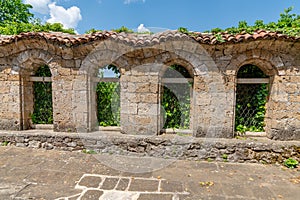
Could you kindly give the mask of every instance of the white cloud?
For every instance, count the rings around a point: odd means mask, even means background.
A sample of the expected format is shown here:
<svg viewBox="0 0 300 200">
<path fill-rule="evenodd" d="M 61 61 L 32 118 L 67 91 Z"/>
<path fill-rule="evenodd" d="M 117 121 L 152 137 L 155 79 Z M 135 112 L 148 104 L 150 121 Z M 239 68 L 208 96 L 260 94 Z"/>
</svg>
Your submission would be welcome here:
<svg viewBox="0 0 300 200">
<path fill-rule="evenodd" d="M 33 8 L 32 8 L 34 12 L 36 12 L 42 14 L 47 14 L 49 13 L 49 9 L 48 6 L 51 2 L 52 4 L 51 0 L 25 0 L 24 2 L 25 4 L 29 4 L 32 5 Z"/>
<path fill-rule="evenodd" d="M 144 3 L 147 1 L 145 0 L 125 0 L 124 3 L 125 4 L 129 4 L 139 2 L 143 2 Z"/>
<path fill-rule="evenodd" d="M 137 32 L 140 33 L 147 33 L 151 31 L 145 27 L 144 24 L 140 24 L 138 28 L 137 27 Z"/>
<path fill-rule="evenodd" d="M 76 27 L 78 23 L 82 18 L 80 8 L 73 6 L 69 8 L 65 9 L 65 8 L 61 6 L 57 6 L 55 2 L 48 5 L 50 12 L 50 19 L 47 20 L 47 22 L 52 23 L 59 23 L 63 24 L 65 28 L 76 28 Z"/>
</svg>

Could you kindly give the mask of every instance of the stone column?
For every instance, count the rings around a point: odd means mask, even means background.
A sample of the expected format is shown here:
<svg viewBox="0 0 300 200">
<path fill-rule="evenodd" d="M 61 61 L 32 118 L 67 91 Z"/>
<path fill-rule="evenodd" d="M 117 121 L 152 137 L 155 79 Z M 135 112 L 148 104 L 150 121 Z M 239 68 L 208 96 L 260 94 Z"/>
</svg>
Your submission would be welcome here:
<svg viewBox="0 0 300 200">
<path fill-rule="evenodd" d="M 23 124 L 21 112 L 21 101 L 20 80 L 20 76 L 17 72 L 13 73 L 11 68 L 8 68 L 1 71 L 0 72 L 0 106 L 0 129 L 5 130 L 22 130 L 22 124 Z"/>
<path fill-rule="evenodd" d="M 30 75 L 24 74 L 21 77 L 21 93 L 20 97 L 21 99 L 22 117 L 22 129 L 25 130 L 30 129 L 32 124 L 31 115 L 33 114 L 34 106 L 34 93 L 33 82 L 30 81 Z"/>
<path fill-rule="evenodd" d="M 88 82 L 87 75 L 81 74 L 79 69 L 58 67 L 53 77 L 52 88 L 53 86 L 53 107 L 54 129 L 55 131 L 78 132 L 85 132 L 89 131 L 88 106 L 88 100 L 89 96 L 88 91 Z"/>
<path fill-rule="evenodd" d="M 159 70 L 162 69 L 162 66 L 158 64 L 147 64 L 141 66 L 135 67 L 128 71 L 123 74 L 120 79 L 121 87 L 121 128 L 122 132 L 126 134 L 141 135 L 155 135 L 159 133 L 161 129 L 160 117 L 159 92 Z"/>
<path fill-rule="evenodd" d="M 270 97 L 268 102 L 266 106 L 267 110 L 265 122 L 266 122 L 266 127 L 267 137 L 271 139 L 280 140 L 300 140 L 300 83 L 300 73 L 296 70 L 292 70 L 289 72 L 285 72 L 285 75 L 280 76 L 276 75 L 273 79 L 273 83 L 271 85 Z"/>
<path fill-rule="evenodd" d="M 194 101 L 193 116 L 193 132 L 195 137 L 220 138 L 233 138 L 233 120 L 234 100 L 234 84 L 233 80 L 226 80 L 217 72 L 209 72 L 202 76 L 194 76 L 194 96 L 193 103 Z"/>
</svg>

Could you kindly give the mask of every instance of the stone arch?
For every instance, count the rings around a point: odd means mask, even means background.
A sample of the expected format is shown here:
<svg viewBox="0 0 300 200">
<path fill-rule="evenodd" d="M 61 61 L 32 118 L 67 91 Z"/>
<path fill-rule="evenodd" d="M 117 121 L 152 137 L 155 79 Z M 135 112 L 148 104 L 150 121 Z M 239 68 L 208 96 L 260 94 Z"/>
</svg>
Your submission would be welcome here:
<svg viewBox="0 0 300 200">
<path fill-rule="evenodd" d="M 189 73 L 190 77 L 194 77 L 195 73 L 194 72 L 193 66 L 188 62 L 180 58 L 176 58 L 178 59 L 173 59 L 165 61 L 164 64 L 168 66 L 175 65 L 179 65 L 185 68 Z"/>
<path fill-rule="evenodd" d="M 266 75 L 271 76 L 278 75 L 278 71 L 280 71 L 284 65 L 284 64 L 280 56 L 272 54 L 270 51 L 264 50 L 251 50 L 249 51 L 243 52 L 238 54 L 231 59 L 232 60 L 230 64 L 227 68 L 227 70 L 232 71 L 232 73 L 236 76 L 239 69 L 243 66 L 249 64 L 251 64 L 259 67 Z"/>
<path fill-rule="evenodd" d="M 11 63 L 12 73 L 19 74 L 20 86 L 20 91 L 19 95 L 21 108 L 20 107 L 21 117 L 21 128 L 23 130 L 32 128 L 32 124 L 31 116 L 33 112 L 34 106 L 34 94 L 33 83 L 30 77 L 35 75 L 35 73 L 42 65 L 46 65 L 49 67 L 51 74 L 51 82 L 53 82 L 55 76 L 61 67 L 58 63 L 54 61 L 54 56 L 48 52 L 44 50 L 36 49 L 30 49 L 19 53 L 14 56 Z M 52 103 L 55 98 L 53 91 L 52 92 Z M 51 83 L 53 89 L 55 87 L 55 83 Z M 53 108 L 53 117 L 55 121 L 54 111 Z"/>
<path fill-rule="evenodd" d="M 45 50 L 41 50 L 31 49 L 32 50 L 27 50 L 20 53 L 15 56 L 12 61 L 12 66 L 14 71 L 21 73 L 30 73 L 35 71 L 39 66 L 43 64 L 48 65 L 52 74 L 55 74 L 54 69 L 54 65 L 52 61 L 53 61 L 54 57 L 46 51 Z"/>
<path fill-rule="evenodd" d="M 195 108 L 193 113 L 195 126 L 193 128 L 195 136 L 214 137 L 224 137 L 224 133 L 228 135 L 228 131 L 230 128 L 223 126 L 231 126 L 231 124 L 224 121 L 226 117 L 225 118 L 226 109 L 224 109 L 224 103 L 226 106 L 226 93 L 223 80 L 218 68 L 214 61 L 202 45 L 193 40 L 187 36 L 179 37 L 175 35 L 175 36 L 165 38 L 158 43 L 154 38 L 152 42 L 145 44 L 133 44 L 124 40 L 116 39 L 108 39 L 101 42 L 96 45 L 95 49 L 85 57 L 80 68 L 81 72 L 93 78 L 96 69 L 100 66 L 102 66 L 116 62 L 117 60 L 124 65 L 128 64 L 125 59 L 119 59 L 132 52 L 136 52 L 142 49 L 142 58 L 151 58 L 151 54 L 147 55 L 146 49 L 156 49 L 163 52 L 170 52 L 174 55 L 174 58 L 168 59 L 161 58 L 160 61 L 154 61 L 155 64 L 162 63 L 169 63 L 178 61 L 188 63 L 193 72 L 194 80 L 194 102 Z M 95 117 L 89 115 L 90 124 L 93 126 Z M 94 91 L 93 85 L 89 83 L 89 91 Z M 92 107 L 93 103 L 92 102 L 89 107 L 89 112 L 92 113 Z M 92 93 L 89 95 L 91 100 L 95 99 Z M 87 81 L 91 83 L 91 78 Z M 215 105 L 220 105 L 216 109 Z M 213 102 L 208 104 L 205 102 Z"/>
<path fill-rule="evenodd" d="M 269 94 L 267 98 L 266 108 L 265 121 L 265 131 L 269 134 L 269 127 L 271 123 L 271 119 L 272 113 L 274 109 L 275 104 L 273 104 L 274 95 L 276 96 L 277 87 L 278 83 L 277 84 L 277 79 L 284 70 L 285 66 L 280 56 L 270 51 L 266 50 L 251 50 L 239 54 L 233 57 L 231 64 L 227 68 L 227 72 L 230 72 L 233 77 L 234 82 L 236 83 L 234 89 L 236 92 L 237 82 L 237 74 L 240 68 L 246 65 L 253 65 L 257 67 L 263 71 L 265 75 L 269 76 L 269 85 L 268 83 Z M 236 102 L 236 96 L 233 101 Z"/>
</svg>

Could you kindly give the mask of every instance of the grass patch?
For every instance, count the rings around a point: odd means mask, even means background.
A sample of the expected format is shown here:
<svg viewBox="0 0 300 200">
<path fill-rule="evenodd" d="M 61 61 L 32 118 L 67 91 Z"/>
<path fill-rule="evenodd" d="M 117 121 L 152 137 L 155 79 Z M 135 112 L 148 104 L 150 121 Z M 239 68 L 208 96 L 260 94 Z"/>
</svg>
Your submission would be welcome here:
<svg viewBox="0 0 300 200">
<path fill-rule="evenodd" d="M 93 150 L 91 150 L 83 149 L 82 152 L 86 154 L 97 154 L 97 152 Z"/>
</svg>

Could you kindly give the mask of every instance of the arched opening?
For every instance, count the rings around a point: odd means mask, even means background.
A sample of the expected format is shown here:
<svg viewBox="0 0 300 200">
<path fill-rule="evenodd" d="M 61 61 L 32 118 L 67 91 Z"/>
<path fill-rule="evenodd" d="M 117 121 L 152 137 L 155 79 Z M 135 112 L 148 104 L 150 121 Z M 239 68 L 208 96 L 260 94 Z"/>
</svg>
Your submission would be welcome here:
<svg viewBox="0 0 300 200">
<path fill-rule="evenodd" d="M 237 74 L 236 98 L 235 115 L 235 132 L 238 134 L 243 134 L 247 132 L 264 132 L 265 124 L 266 105 L 269 93 L 269 77 L 258 67 L 254 65 L 243 65 L 239 70 Z"/>
<path fill-rule="evenodd" d="M 174 64 L 167 68 L 163 75 L 162 80 L 163 86 L 162 84 L 161 100 L 162 120 L 164 131 L 165 129 L 168 133 L 168 129 L 191 129 L 191 103 L 192 95 L 193 81 L 192 77 L 189 72 L 186 68 L 178 64 Z"/>
<path fill-rule="evenodd" d="M 47 129 L 53 129 L 53 114 L 52 91 L 52 83 L 51 77 L 52 75 L 49 66 L 45 65 L 41 65 L 33 63 L 30 63 L 31 69 L 22 71 L 22 87 L 21 91 L 22 91 L 21 97 L 22 107 L 22 129 L 38 128 Z"/>
<path fill-rule="evenodd" d="M 98 70 L 97 81 L 96 93 L 97 105 L 97 113 L 98 125 L 102 127 L 114 126 L 119 127 L 120 125 L 120 85 L 119 83 L 120 73 L 117 67 L 113 65 L 108 65 Z"/>
<path fill-rule="evenodd" d="M 53 124 L 53 112 L 52 91 L 52 86 L 51 77 L 52 75 L 49 66 L 45 65 L 41 65 L 36 71 L 33 76 L 30 77 L 30 79 L 33 83 L 33 110 L 31 116 L 31 123 L 32 121 L 31 127 L 36 129 L 36 125 L 41 124 Z"/>
</svg>

